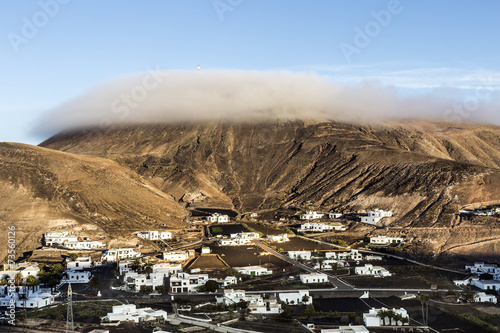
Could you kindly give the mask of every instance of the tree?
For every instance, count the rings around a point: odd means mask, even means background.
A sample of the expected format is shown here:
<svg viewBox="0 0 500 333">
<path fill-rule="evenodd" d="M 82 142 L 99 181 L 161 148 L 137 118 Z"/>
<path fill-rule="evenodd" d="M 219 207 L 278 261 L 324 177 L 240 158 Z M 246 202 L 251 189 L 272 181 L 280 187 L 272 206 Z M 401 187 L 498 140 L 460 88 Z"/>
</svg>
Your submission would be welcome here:
<svg viewBox="0 0 500 333">
<path fill-rule="evenodd" d="M 6 278 L 2 278 L 0 281 L 0 284 L 3 285 L 7 285 L 8 281 Z"/>
<path fill-rule="evenodd" d="M 395 317 L 396 314 L 394 310 L 391 309 L 387 310 L 387 311 L 386 315 L 389 321 L 389 325 L 392 325 L 392 322 Z"/>
<path fill-rule="evenodd" d="M 144 269 L 145 274 L 146 272 L 147 278 L 150 278 L 150 275 L 153 271 L 153 267 L 152 269 L 151 265 L 147 265 Z"/>
<path fill-rule="evenodd" d="M 35 288 L 40 283 L 38 279 L 35 276 L 31 275 L 27 277 L 27 285 L 28 287 L 32 287 L 33 292 Z"/>
<path fill-rule="evenodd" d="M 79 256 L 75 253 L 68 253 L 68 257 L 73 261 L 75 261 L 78 257 Z"/>
<path fill-rule="evenodd" d="M 308 318 L 312 316 L 315 316 L 316 314 L 316 312 L 313 305 L 312 304 L 308 304 L 310 305 L 307 305 L 305 309 L 304 314 L 307 315 Z"/>
<path fill-rule="evenodd" d="M 302 298 L 302 303 L 306 303 L 304 304 L 308 303 L 308 302 L 310 298 L 308 295 L 304 295 Z"/>
<path fill-rule="evenodd" d="M 421 303 L 423 320 L 424 325 L 428 325 L 428 305 L 430 300 L 430 296 L 426 294 L 420 293 L 419 292 L 418 297 Z M 424 306 L 425 308 L 425 313 L 424 310 Z"/>
<path fill-rule="evenodd" d="M 132 270 L 136 272 L 137 272 L 138 269 L 142 267 L 142 263 L 140 258 L 136 258 L 138 259 L 135 259 L 131 266 Z"/>
<path fill-rule="evenodd" d="M 383 309 L 382 309 L 377 312 L 377 317 L 379 317 L 382 321 L 382 325 L 385 325 L 385 318 L 387 317 L 388 311 Z"/>
<path fill-rule="evenodd" d="M 97 295 L 99 286 L 100 286 L 100 279 L 96 276 L 94 275 L 89 282 L 89 287 L 94 290 L 94 294 Z"/>
<path fill-rule="evenodd" d="M 23 275 L 21 273 L 17 273 L 14 278 L 14 281 L 17 286 L 18 286 L 22 283 L 23 279 Z"/>
<path fill-rule="evenodd" d="M 210 292 L 215 292 L 220 287 L 219 283 L 214 280 L 208 280 L 205 285 L 204 288 L 205 291 Z"/>
</svg>

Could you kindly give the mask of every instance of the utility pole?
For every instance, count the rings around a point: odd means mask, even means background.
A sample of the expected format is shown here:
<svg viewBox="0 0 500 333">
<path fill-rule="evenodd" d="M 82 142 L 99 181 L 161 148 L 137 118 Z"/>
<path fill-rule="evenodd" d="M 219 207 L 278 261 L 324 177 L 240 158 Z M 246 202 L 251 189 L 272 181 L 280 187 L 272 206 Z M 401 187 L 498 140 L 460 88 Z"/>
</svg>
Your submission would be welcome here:
<svg viewBox="0 0 500 333">
<path fill-rule="evenodd" d="M 67 298 L 68 302 L 67 309 L 67 318 L 66 329 L 66 333 L 74 333 L 73 311 L 72 302 L 72 291 L 71 284 L 68 285 Z"/>
</svg>

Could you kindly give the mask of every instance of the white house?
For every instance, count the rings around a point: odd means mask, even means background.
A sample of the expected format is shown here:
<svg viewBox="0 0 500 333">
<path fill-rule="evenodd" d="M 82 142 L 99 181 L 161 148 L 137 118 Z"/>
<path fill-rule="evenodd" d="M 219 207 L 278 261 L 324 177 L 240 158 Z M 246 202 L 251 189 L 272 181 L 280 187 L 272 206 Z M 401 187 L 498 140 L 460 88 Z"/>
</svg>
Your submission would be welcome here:
<svg viewBox="0 0 500 333">
<path fill-rule="evenodd" d="M 152 265 L 153 273 L 161 273 L 165 275 L 167 277 L 173 274 L 175 274 L 182 271 L 182 265 L 179 263 L 158 263 Z"/>
<path fill-rule="evenodd" d="M 493 295 L 489 295 L 483 292 L 476 292 L 474 296 L 474 301 L 477 302 L 487 302 L 495 304 L 497 304 L 497 297 Z"/>
<path fill-rule="evenodd" d="M 66 261 L 66 266 L 68 270 L 81 270 L 84 268 L 91 268 L 93 265 L 92 261 L 90 256 L 86 257 L 77 257 L 73 262 L 69 257 Z"/>
<path fill-rule="evenodd" d="M 378 317 L 378 313 L 383 310 L 387 311 L 390 309 L 384 308 L 379 309 L 373 308 L 367 313 L 363 313 L 363 319 L 366 327 L 376 327 L 389 325 L 398 326 L 402 325 L 401 321 L 397 322 L 393 319 L 387 317 L 382 319 L 383 318 Z M 407 311 L 403 308 L 397 309 L 393 308 L 394 313 L 401 315 L 404 318 L 409 318 Z M 409 325 L 406 322 L 405 325 Z"/>
<path fill-rule="evenodd" d="M 321 333 L 369 333 L 369 331 L 365 326 L 361 325 L 351 325 L 351 324 L 348 326 L 341 326 L 340 325 L 338 329 L 323 329 L 322 328 Z"/>
<path fill-rule="evenodd" d="M 67 248 L 70 249 L 84 250 L 89 249 L 102 249 L 106 247 L 106 244 L 99 241 L 76 241 L 74 242 L 64 242 L 62 245 Z"/>
<path fill-rule="evenodd" d="M 330 270 L 334 268 L 335 265 L 337 265 L 337 267 L 344 267 L 349 266 L 349 264 L 343 260 L 329 259 L 325 259 L 322 261 L 317 262 L 314 266 L 314 269 Z"/>
<path fill-rule="evenodd" d="M 239 232 L 241 233 L 236 233 L 230 234 L 230 238 L 235 239 L 246 239 L 250 240 L 259 239 L 260 237 L 260 235 L 256 232 Z"/>
<path fill-rule="evenodd" d="M 500 275 L 500 266 L 499 268 L 497 264 L 486 264 L 483 262 L 476 262 L 472 265 L 467 265 L 466 264 L 465 269 L 470 271 L 472 273 L 476 274 L 480 274 L 485 273 L 493 275 Z"/>
<path fill-rule="evenodd" d="M 496 291 L 500 290 L 500 281 L 496 280 L 480 280 L 480 279 L 476 277 L 471 279 L 471 285 L 473 285 L 482 290 L 496 290 Z"/>
<path fill-rule="evenodd" d="M 303 224 L 302 224 L 300 228 L 300 231 L 305 232 L 322 232 L 335 229 L 333 228 L 335 227 L 324 223 L 320 223 L 308 222 Z"/>
<path fill-rule="evenodd" d="M 350 260 L 362 260 L 363 258 L 362 254 L 358 252 L 358 250 L 354 249 L 349 252 L 336 252 L 332 251 L 328 252 L 325 252 L 325 258 L 328 259 Z"/>
<path fill-rule="evenodd" d="M 92 276 L 90 272 L 88 271 L 74 271 L 70 270 L 63 273 L 67 276 L 61 280 L 61 282 L 66 283 L 88 283 L 90 280 Z"/>
<path fill-rule="evenodd" d="M 117 248 L 113 249 L 105 250 L 102 256 L 102 261 L 107 261 L 111 262 L 119 260 L 137 258 L 142 254 L 137 252 L 136 252 L 131 248 Z"/>
<path fill-rule="evenodd" d="M 379 236 L 375 236 L 377 237 L 370 237 L 370 244 L 378 244 L 383 245 L 397 243 L 403 243 L 403 238 L 397 237 Z"/>
<path fill-rule="evenodd" d="M 312 304 L 313 301 L 312 296 L 309 295 L 309 291 L 307 290 L 299 290 L 295 292 L 281 293 L 278 294 L 279 299 L 287 304 L 293 304 L 297 305 L 302 304 Z M 306 296 L 308 297 L 303 297 Z"/>
<path fill-rule="evenodd" d="M 213 223 L 217 222 L 218 223 L 225 223 L 229 222 L 229 216 L 227 215 L 222 215 L 218 213 L 216 213 L 212 215 L 206 217 L 206 220 Z"/>
<path fill-rule="evenodd" d="M 328 277 L 326 274 L 320 273 L 310 273 L 308 274 L 300 274 L 300 278 L 301 282 L 306 284 L 323 283 L 327 283 L 328 281 Z"/>
<path fill-rule="evenodd" d="M 128 321 L 138 323 L 143 321 L 156 320 L 165 320 L 167 317 L 167 312 L 163 310 L 154 310 L 150 308 L 145 308 L 137 309 L 135 304 L 126 304 L 122 305 L 112 306 L 112 312 L 107 314 L 108 315 L 100 319 L 104 322 L 109 322 Z"/>
<path fill-rule="evenodd" d="M 341 213 L 332 212 L 328 214 L 330 219 L 338 219 L 342 217 L 344 215 Z"/>
<path fill-rule="evenodd" d="M 366 255 L 364 258 L 364 260 L 369 261 L 378 261 L 383 260 L 382 256 L 374 255 Z"/>
<path fill-rule="evenodd" d="M 300 219 L 305 220 L 317 219 L 321 219 L 324 215 L 325 214 L 317 213 L 316 211 L 312 211 L 310 210 L 304 213 L 305 214 L 300 215 Z"/>
<path fill-rule="evenodd" d="M 40 270 L 37 264 L 28 262 L 24 262 L 24 263 L 15 264 L 11 266 L 9 270 L 6 270 L 0 271 L 0 278 L 6 278 L 11 277 L 9 278 L 14 279 L 17 273 L 21 273 L 24 279 L 31 275 L 36 277 L 40 272 Z M 8 265 L 4 265 L 4 267 L 6 266 Z"/>
<path fill-rule="evenodd" d="M 203 246 L 201 249 L 201 254 L 209 254 L 211 253 L 211 249 L 208 247 Z"/>
<path fill-rule="evenodd" d="M 370 264 L 365 264 L 365 266 L 356 267 L 355 270 L 355 274 L 360 275 L 371 275 L 377 277 L 382 277 L 391 276 L 391 273 L 386 269 L 380 266 L 374 266 Z"/>
<path fill-rule="evenodd" d="M 78 237 L 73 233 L 75 232 L 68 233 L 70 232 L 47 232 L 43 237 L 43 242 L 44 242 L 46 246 L 61 245 L 63 245 L 63 243 L 70 242 L 76 242 L 78 241 Z"/>
<path fill-rule="evenodd" d="M 248 245 L 252 243 L 251 240 L 247 239 L 237 238 L 223 238 L 217 241 L 222 246 L 235 246 Z"/>
<path fill-rule="evenodd" d="M 264 267 L 258 266 L 248 266 L 244 267 L 235 267 L 234 269 L 240 273 L 246 275 L 257 276 L 270 275 L 272 274 L 272 270 L 270 270 Z"/>
<path fill-rule="evenodd" d="M 182 262 L 187 260 L 188 258 L 189 260 L 189 252 L 187 251 L 173 251 L 171 252 L 163 252 L 163 260 L 167 261 L 168 262 Z"/>
<path fill-rule="evenodd" d="M 280 243 L 286 242 L 290 240 L 289 239 L 288 234 L 284 233 L 286 234 L 272 235 L 270 235 L 266 236 L 266 238 L 269 242 Z"/>
<path fill-rule="evenodd" d="M 379 222 L 382 218 L 386 217 L 390 217 L 392 216 L 392 212 L 391 211 L 387 211 L 376 209 L 375 210 L 368 212 L 368 216 L 362 216 L 361 218 L 361 222 L 371 224 L 375 224 Z"/>
<path fill-rule="evenodd" d="M 288 256 L 293 259 L 296 260 L 300 259 L 305 260 L 311 260 L 311 251 L 288 251 Z"/>
<path fill-rule="evenodd" d="M 51 294 L 48 290 L 46 292 L 38 286 L 33 287 L 28 287 L 20 286 L 15 290 L 11 290 L 9 285 L 2 285 L 0 288 L 0 307 L 11 307 L 14 305 L 18 308 L 23 308 L 25 304 L 27 309 L 38 308 L 50 305 L 54 303 L 55 295 Z"/>
<path fill-rule="evenodd" d="M 180 272 L 170 278 L 170 293 L 181 293 L 196 292 L 199 287 L 204 285 L 209 279 L 208 274 L 190 274 Z"/>
<path fill-rule="evenodd" d="M 226 289 L 221 297 L 216 297 L 216 303 L 222 303 L 228 305 L 236 304 L 241 301 L 249 302 L 248 308 L 252 313 L 265 314 L 277 314 L 281 312 L 281 305 L 277 302 L 276 298 L 270 298 L 265 301 L 261 295 L 246 295 L 244 290 L 240 290 Z"/>
<path fill-rule="evenodd" d="M 164 278 L 169 275 L 164 274 L 166 273 L 158 272 L 149 274 L 149 279 L 146 274 L 139 274 L 135 272 L 127 272 L 124 277 L 124 281 L 126 282 L 130 289 L 132 289 L 136 291 L 140 291 L 142 287 L 151 287 L 154 291 L 158 287 L 164 285 Z"/>
<path fill-rule="evenodd" d="M 137 236 L 143 239 L 152 240 L 161 240 L 172 239 L 172 233 L 168 231 L 146 231 L 144 232 L 138 233 Z"/>
</svg>

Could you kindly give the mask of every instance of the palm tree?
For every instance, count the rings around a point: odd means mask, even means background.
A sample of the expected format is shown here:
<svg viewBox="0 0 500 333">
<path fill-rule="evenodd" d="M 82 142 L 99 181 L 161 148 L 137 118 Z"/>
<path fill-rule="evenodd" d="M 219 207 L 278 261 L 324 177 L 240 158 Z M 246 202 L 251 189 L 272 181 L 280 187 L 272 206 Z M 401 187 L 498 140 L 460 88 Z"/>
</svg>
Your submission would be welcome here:
<svg viewBox="0 0 500 333">
<path fill-rule="evenodd" d="M 428 325 L 428 305 L 430 300 L 430 296 L 426 294 L 420 293 L 418 295 L 419 301 L 420 299 L 422 309 L 423 323 L 424 325 Z M 424 311 L 424 304 L 425 306 L 425 314 Z"/>
<path fill-rule="evenodd" d="M 98 277 L 97 276 L 93 276 L 89 282 L 89 284 L 88 284 L 90 288 L 94 289 L 95 296 L 96 294 L 97 296 L 99 285 L 100 287 L 100 281 Z"/>
<path fill-rule="evenodd" d="M 399 322 L 402 322 L 403 317 L 402 315 L 398 313 L 394 313 L 393 319 L 394 319 L 396 327 L 397 326 L 399 326 Z"/>
<path fill-rule="evenodd" d="M 377 312 L 377 317 L 379 317 L 382 321 L 382 325 L 385 325 L 385 318 L 387 317 L 388 313 L 388 311 L 383 309 L 382 309 Z"/>
<path fill-rule="evenodd" d="M 18 286 L 22 283 L 23 279 L 23 275 L 21 273 L 17 273 L 15 276 L 14 281 L 17 286 Z"/>
<path fill-rule="evenodd" d="M 389 326 L 392 325 L 393 318 L 394 320 L 396 315 L 396 314 L 394 310 L 390 309 L 388 310 L 387 311 L 387 317 L 389 320 Z M 397 326 L 397 323 L 396 324 Z"/>
<path fill-rule="evenodd" d="M 31 275 L 27 277 L 27 285 L 28 287 L 32 287 L 33 292 L 35 288 L 40 283 L 39 280 L 35 276 Z"/>
</svg>

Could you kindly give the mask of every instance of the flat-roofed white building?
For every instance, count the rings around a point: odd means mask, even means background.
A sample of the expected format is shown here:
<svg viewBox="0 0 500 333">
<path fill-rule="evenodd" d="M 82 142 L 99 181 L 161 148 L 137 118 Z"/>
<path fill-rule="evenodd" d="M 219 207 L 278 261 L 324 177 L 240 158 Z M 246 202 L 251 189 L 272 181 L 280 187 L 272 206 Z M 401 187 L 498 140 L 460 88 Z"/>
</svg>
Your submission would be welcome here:
<svg viewBox="0 0 500 333">
<path fill-rule="evenodd" d="M 143 239 L 152 240 L 152 241 L 157 240 L 163 240 L 172 239 L 172 233 L 169 231 L 146 231 L 144 232 L 138 233 L 137 236 Z"/>
<path fill-rule="evenodd" d="M 311 260 L 311 251 L 288 251 L 288 256 L 293 259 L 296 260 L 300 259 L 303 260 Z"/>
<path fill-rule="evenodd" d="M 21 263 L 13 265 L 7 270 L 0 271 L 0 278 L 9 278 L 14 279 L 17 273 L 21 273 L 24 279 L 30 276 L 34 276 L 36 277 L 40 272 L 40 270 L 37 264 L 28 262 L 23 262 L 25 263 Z M 9 265 L 5 264 L 4 267 Z"/>
<path fill-rule="evenodd" d="M 370 333 L 368 329 L 365 326 L 361 325 L 350 325 L 348 326 L 341 326 L 340 325 L 338 329 L 323 329 L 322 328 L 321 333 Z"/>
<path fill-rule="evenodd" d="M 98 249 L 102 249 L 106 247 L 106 244 L 102 242 L 98 241 L 77 241 L 73 242 L 65 242 L 61 245 L 69 249 L 83 250 Z"/>
<path fill-rule="evenodd" d="M 240 273 L 245 275 L 258 276 L 268 275 L 272 274 L 272 270 L 270 270 L 264 267 L 258 266 L 249 266 L 245 267 L 235 267 L 234 269 Z"/>
<path fill-rule="evenodd" d="M 154 290 L 160 286 L 164 286 L 164 280 L 166 276 L 164 273 L 160 273 L 158 272 L 149 274 L 149 278 L 146 274 L 140 274 L 136 272 L 127 272 L 124 277 L 124 281 L 128 284 L 129 289 L 136 291 L 140 291 L 142 287 L 150 287 Z"/>
<path fill-rule="evenodd" d="M 154 310 L 151 308 L 143 308 L 137 309 L 135 304 L 126 304 L 114 306 L 113 305 L 112 312 L 107 314 L 108 315 L 100 319 L 104 322 L 111 322 L 126 321 L 138 323 L 144 321 L 158 320 L 162 320 L 162 321 L 167 319 L 167 312 L 163 310 Z"/>
<path fill-rule="evenodd" d="M 315 211 L 310 210 L 304 213 L 305 214 L 300 215 L 300 219 L 303 220 L 321 219 L 324 215 L 325 214 L 318 213 Z"/>
<path fill-rule="evenodd" d="M 403 243 L 403 238 L 399 237 L 378 236 L 377 236 L 373 237 L 370 237 L 370 244 L 382 244 L 380 245 L 399 243 Z"/>
<path fill-rule="evenodd" d="M 222 296 L 216 296 L 216 302 L 220 304 L 231 305 L 239 303 L 241 301 L 248 302 L 248 308 L 251 313 L 264 314 L 277 314 L 281 312 L 281 305 L 277 302 L 276 298 L 270 298 L 265 301 L 261 295 L 246 295 L 244 290 L 225 289 Z"/>
<path fill-rule="evenodd" d="M 43 239 L 44 242 L 46 246 L 63 245 L 63 243 L 70 242 L 76 242 L 78 241 L 78 237 L 73 233 L 75 232 L 69 232 L 63 231 L 65 232 L 48 232 L 44 234 Z"/>
<path fill-rule="evenodd" d="M 102 256 L 102 261 L 106 261 L 110 262 L 119 260 L 137 258 L 142 254 L 138 252 L 133 251 L 135 250 L 131 248 L 115 248 L 113 249 L 105 250 Z"/>
<path fill-rule="evenodd" d="M 360 275 L 369 275 L 377 277 L 385 277 L 393 275 L 386 269 L 380 266 L 374 266 L 370 264 L 365 264 L 364 266 L 356 267 L 355 270 L 355 274 Z"/>
<path fill-rule="evenodd" d="M 74 283 L 72 284 L 81 283 L 88 283 L 92 277 L 91 272 L 87 271 L 76 271 L 68 270 L 70 271 L 66 271 L 63 275 L 63 279 L 60 281 L 63 283 Z"/>
<path fill-rule="evenodd" d="M 387 311 L 390 309 L 384 308 L 377 309 L 375 308 L 371 308 L 368 313 L 363 313 L 363 318 L 365 326 L 369 327 L 390 326 L 388 325 L 395 326 L 401 326 L 403 323 L 400 321 L 396 322 L 394 319 L 386 317 L 387 318 L 379 318 L 378 313 L 383 310 Z M 410 319 L 407 312 L 404 308 L 396 309 L 391 309 L 394 313 L 398 314 L 404 318 Z M 409 325 L 407 322 L 405 325 Z"/>
<path fill-rule="evenodd" d="M 206 217 L 206 220 L 213 223 L 226 223 L 230 220 L 228 215 L 222 215 L 218 213 L 216 213 L 212 215 Z"/>
<path fill-rule="evenodd" d="M 341 213 L 332 212 L 328 214 L 330 219 L 338 219 L 342 217 L 344 215 Z"/>
<path fill-rule="evenodd" d="M 494 295 L 489 295 L 483 292 L 476 292 L 474 296 L 474 301 L 477 302 L 486 302 L 490 303 L 497 304 L 497 297 Z"/>
<path fill-rule="evenodd" d="M 387 217 L 392 217 L 392 212 L 390 211 L 386 211 L 378 209 L 376 209 L 372 211 L 369 211 L 367 216 L 362 216 L 361 218 L 361 222 L 371 224 L 375 224 L 379 222 L 382 218 Z"/>
<path fill-rule="evenodd" d="M 191 274 L 180 272 L 175 275 L 170 277 L 170 293 L 183 293 L 196 292 L 198 288 L 206 284 L 209 279 L 208 274 Z"/>
<path fill-rule="evenodd" d="M 167 261 L 168 262 L 183 262 L 187 260 L 190 256 L 188 251 L 171 251 L 169 252 L 163 252 L 163 260 Z"/>
<path fill-rule="evenodd" d="M 68 258 L 66 262 L 66 266 L 68 270 L 81 270 L 84 268 L 91 268 L 93 265 L 92 261 L 90 256 L 86 257 L 77 257 L 74 261 Z"/>
<path fill-rule="evenodd" d="M 301 225 L 300 230 L 303 232 L 322 232 L 335 229 L 334 228 L 334 227 L 330 225 L 323 223 L 308 222 Z"/>
<path fill-rule="evenodd" d="M 292 304 L 296 305 L 303 304 L 312 304 L 313 301 L 312 296 L 309 295 L 309 291 L 307 290 L 299 290 L 295 292 L 291 292 L 279 293 L 278 295 L 279 299 L 287 304 Z M 306 296 L 308 297 L 303 297 Z"/>
<path fill-rule="evenodd" d="M 323 283 L 327 283 L 328 281 L 328 277 L 326 274 L 320 273 L 310 273 L 308 274 L 300 274 L 300 279 L 302 283 L 308 284 Z"/>
<path fill-rule="evenodd" d="M 267 235 L 266 238 L 269 242 L 281 243 L 289 241 L 289 239 L 288 234 L 284 233 L 285 234 L 273 235 Z"/>
<path fill-rule="evenodd" d="M 500 290 L 500 281 L 496 280 L 480 280 L 480 279 L 476 277 L 471 279 L 471 285 L 473 285 L 482 290 L 493 290 L 497 291 Z"/>
</svg>

